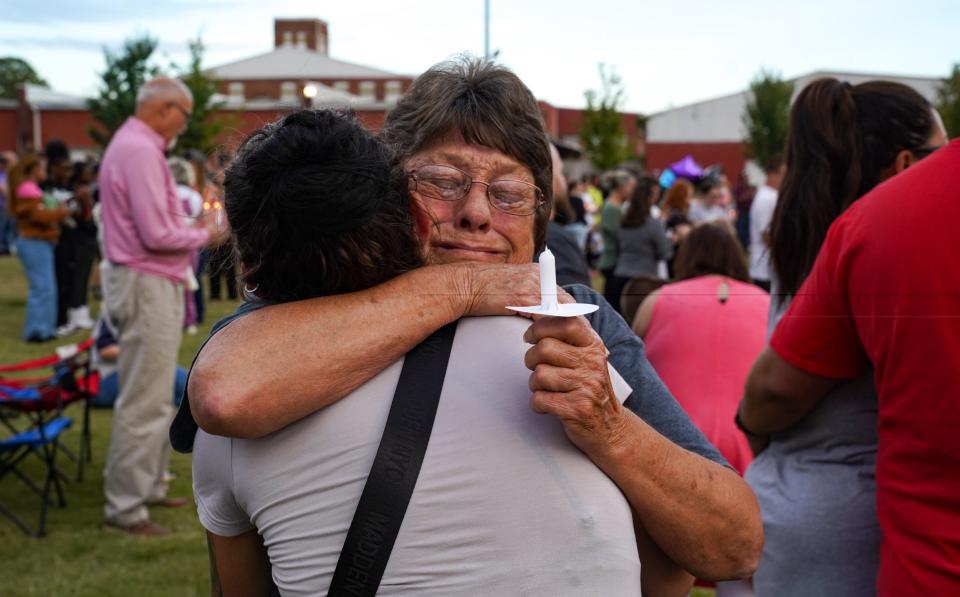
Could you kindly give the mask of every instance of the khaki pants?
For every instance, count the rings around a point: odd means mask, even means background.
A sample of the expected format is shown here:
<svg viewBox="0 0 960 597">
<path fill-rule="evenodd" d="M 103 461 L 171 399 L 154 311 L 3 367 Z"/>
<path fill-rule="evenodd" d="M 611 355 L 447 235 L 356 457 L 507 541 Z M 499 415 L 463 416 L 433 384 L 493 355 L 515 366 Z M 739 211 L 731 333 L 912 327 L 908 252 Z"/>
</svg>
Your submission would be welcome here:
<svg viewBox="0 0 960 597">
<path fill-rule="evenodd" d="M 105 520 L 122 525 L 129 525 L 149 519 L 147 504 L 165 498 L 167 488 L 162 478 L 170 458 L 168 431 L 174 412 L 171 399 L 183 320 L 183 286 L 162 277 L 146 274 L 118 265 L 108 264 L 103 269 L 104 300 L 111 320 L 116 326 L 119 345 L 118 369 L 119 391 L 114 410 L 113 425 L 105 473 Z"/>
</svg>

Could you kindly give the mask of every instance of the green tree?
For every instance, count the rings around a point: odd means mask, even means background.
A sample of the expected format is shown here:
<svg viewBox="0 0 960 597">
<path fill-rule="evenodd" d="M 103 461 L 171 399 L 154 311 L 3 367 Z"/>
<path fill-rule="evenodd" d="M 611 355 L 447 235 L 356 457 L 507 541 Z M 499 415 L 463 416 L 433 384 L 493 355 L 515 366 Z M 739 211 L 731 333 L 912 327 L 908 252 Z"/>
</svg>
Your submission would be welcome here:
<svg viewBox="0 0 960 597">
<path fill-rule="evenodd" d="M 0 98 L 12 99 L 16 99 L 17 95 L 17 90 L 20 85 L 27 83 L 39 85 L 46 87 L 48 86 L 47 82 L 37 74 L 30 64 L 18 57 L 9 56 L 7 57 L 0 57 Z"/>
<path fill-rule="evenodd" d="M 193 114 L 186 131 L 178 138 L 178 149 L 185 150 L 194 149 L 209 155 L 217 147 L 217 139 L 225 129 L 235 126 L 234 119 L 218 113 L 226 103 L 215 99 L 218 81 L 203 70 L 202 60 L 205 47 L 199 37 L 190 41 L 190 62 L 186 67 L 180 69 L 180 78 L 191 91 L 194 104 Z"/>
<path fill-rule="evenodd" d="M 746 133 L 747 155 L 763 166 L 769 158 L 784 151 L 788 129 L 790 104 L 794 88 L 793 83 L 782 79 L 779 73 L 762 68 L 750 83 L 750 98 L 741 117 Z"/>
<path fill-rule="evenodd" d="M 953 65 L 952 71 L 949 77 L 943 80 L 937 91 L 937 108 L 942 118 L 949 137 L 953 138 L 960 135 L 960 62 Z"/>
<path fill-rule="evenodd" d="M 125 41 L 123 49 L 117 54 L 104 47 L 106 70 L 101 74 L 102 82 L 97 97 L 87 100 L 91 115 L 98 125 L 88 127 L 88 133 L 93 140 L 104 147 L 108 144 L 113 134 L 135 110 L 137 90 L 149 79 L 162 73 L 160 68 L 149 61 L 158 44 L 158 40 L 146 34 Z"/>
<path fill-rule="evenodd" d="M 601 83 L 601 91 L 591 90 L 586 91 L 587 108 L 584 112 L 579 132 L 581 143 L 592 165 L 599 170 L 608 170 L 619 165 L 630 156 L 627 139 L 622 124 L 622 118 L 619 109 L 625 98 L 621 78 L 612 70 L 608 71 L 604 65 L 600 63 L 599 68 Z"/>
</svg>

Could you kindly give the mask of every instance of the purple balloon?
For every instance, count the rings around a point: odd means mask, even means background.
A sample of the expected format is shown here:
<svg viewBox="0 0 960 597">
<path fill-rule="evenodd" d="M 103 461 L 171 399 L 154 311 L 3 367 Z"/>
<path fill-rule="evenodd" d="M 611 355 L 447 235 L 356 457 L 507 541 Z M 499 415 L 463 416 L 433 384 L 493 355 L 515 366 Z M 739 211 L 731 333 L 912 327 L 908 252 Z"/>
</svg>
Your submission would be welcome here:
<svg viewBox="0 0 960 597">
<path fill-rule="evenodd" d="M 678 161 L 668 166 L 678 177 L 693 180 L 695 180 L 703 176 L 704 171 L 702 167 L 698 164 L 696 162 L 690 154 Z"/>
</svg>

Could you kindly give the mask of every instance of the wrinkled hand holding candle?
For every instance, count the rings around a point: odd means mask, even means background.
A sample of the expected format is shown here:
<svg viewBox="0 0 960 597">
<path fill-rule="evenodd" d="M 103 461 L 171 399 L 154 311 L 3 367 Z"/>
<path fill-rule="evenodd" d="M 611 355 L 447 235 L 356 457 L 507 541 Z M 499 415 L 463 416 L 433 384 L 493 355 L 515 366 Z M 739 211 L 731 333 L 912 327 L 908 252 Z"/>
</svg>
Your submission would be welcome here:
<svg viewBox="0 0 960 597">
<path fill-rule="evenodd" d="M 561 317 L 572 317 L 589 314 L 599 309 L 599 305 L 576 303 L 559 304 L 556 281 L 555 261 L 554 254 L 546 247 L 539 257 L 540 274 L 541 304 L 536 306 L 507 306 L 508 309 L 518 312 L 532 314 Z"/>
</svg>

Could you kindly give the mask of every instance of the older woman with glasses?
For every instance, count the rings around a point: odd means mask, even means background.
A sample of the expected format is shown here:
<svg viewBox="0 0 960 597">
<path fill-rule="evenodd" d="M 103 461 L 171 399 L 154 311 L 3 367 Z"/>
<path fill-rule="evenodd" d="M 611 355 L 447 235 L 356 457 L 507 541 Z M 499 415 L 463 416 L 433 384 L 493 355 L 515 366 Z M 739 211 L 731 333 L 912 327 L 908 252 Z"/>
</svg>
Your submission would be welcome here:
<svg viewBox="0 0 960 597">
<path fill-rule="evenodd" d="M 377 286 L 350 294 L 280 305 L 248 314 L 211 339 L 197 361 L 188 390 L 192 411 L 207 431 L 223 436 L 262 437 L 334 403 L 348 405 L 353 397 L 336 402 L 394 363 L 432 331 L 464 315 L 505 315 L 507 304 L 526 304 L 539 299 L 539 282 L 532 259 L 544 242 L 551 205 L 552 172 L 548 138 L 535 97 L 512 72 L 486 61 L 463 59 L 433 67 L 419 77 L 385 122 L 380 137 L 394 153 L 394 175 L 405 181 L 418 214 L 415 220 L 428 266 L 408 272 Z M 624 497 L 636 520 L 636 536 L 627 540 L 642 552 L 643 582 L 667 581 L 682 595 L 691 581 L 683 568 L 709 579 L 749 576 L 762 539 L 757 510 L 749 489 L 676 405 L 644 357 L 641 344 L 622 319 L 589 288 L 570 287 L 577 301 L 599 303 L 601 309 L 589 319 L 541 318 L 523 334 L 505 334 L 534 344 L 522 358 L 529 371 L 522 408 L 551 416 L 555 432 L 585 455 L 589 473 L 601 471 Z M 478 553 L 457 556 L 455 569 L 442 565 L 433 570 L 455 574 L 463 562 L 472 562 L 465 574 L 479 573 L 466 591 L 498 594 L 529 590 L 556 594 L 568 591 L 601 594 L 637 594 L 633 572 L 597 574 L 580 539 L 533 549 L 530 545 L 569 523 L 570 508 L 588 528 L 599 511 L 578 506 L 590 495 L 574 481 L 559 493 L 544 494 L 541 487 L 522 489 L 533 477 L 520 472 L 505 442 L 486 449 L 463 448 L 464 462 L 450 469 L 452 488 L 473 486 L 463 494 L 464 503 L 493 506 L 516 522 L 489 516 L 505 533 L 488 533 L 483 541 L 454 542 Z M 474 460 L 500 457 L 503 484 L 475 483 Z M 623 375 L 634 393 L 623 403 L 616 393 L 607 362 Z M 486 430 L 486 423 L 468 417 L 457 433 Z M 500 380 L 493 373 L 470 383 L 484 388 Z M 515 532 L 538 520 L 547 531 Z M 628 566 L 635 564 L 617 557 L 601 565 Z"/>
</svg>

